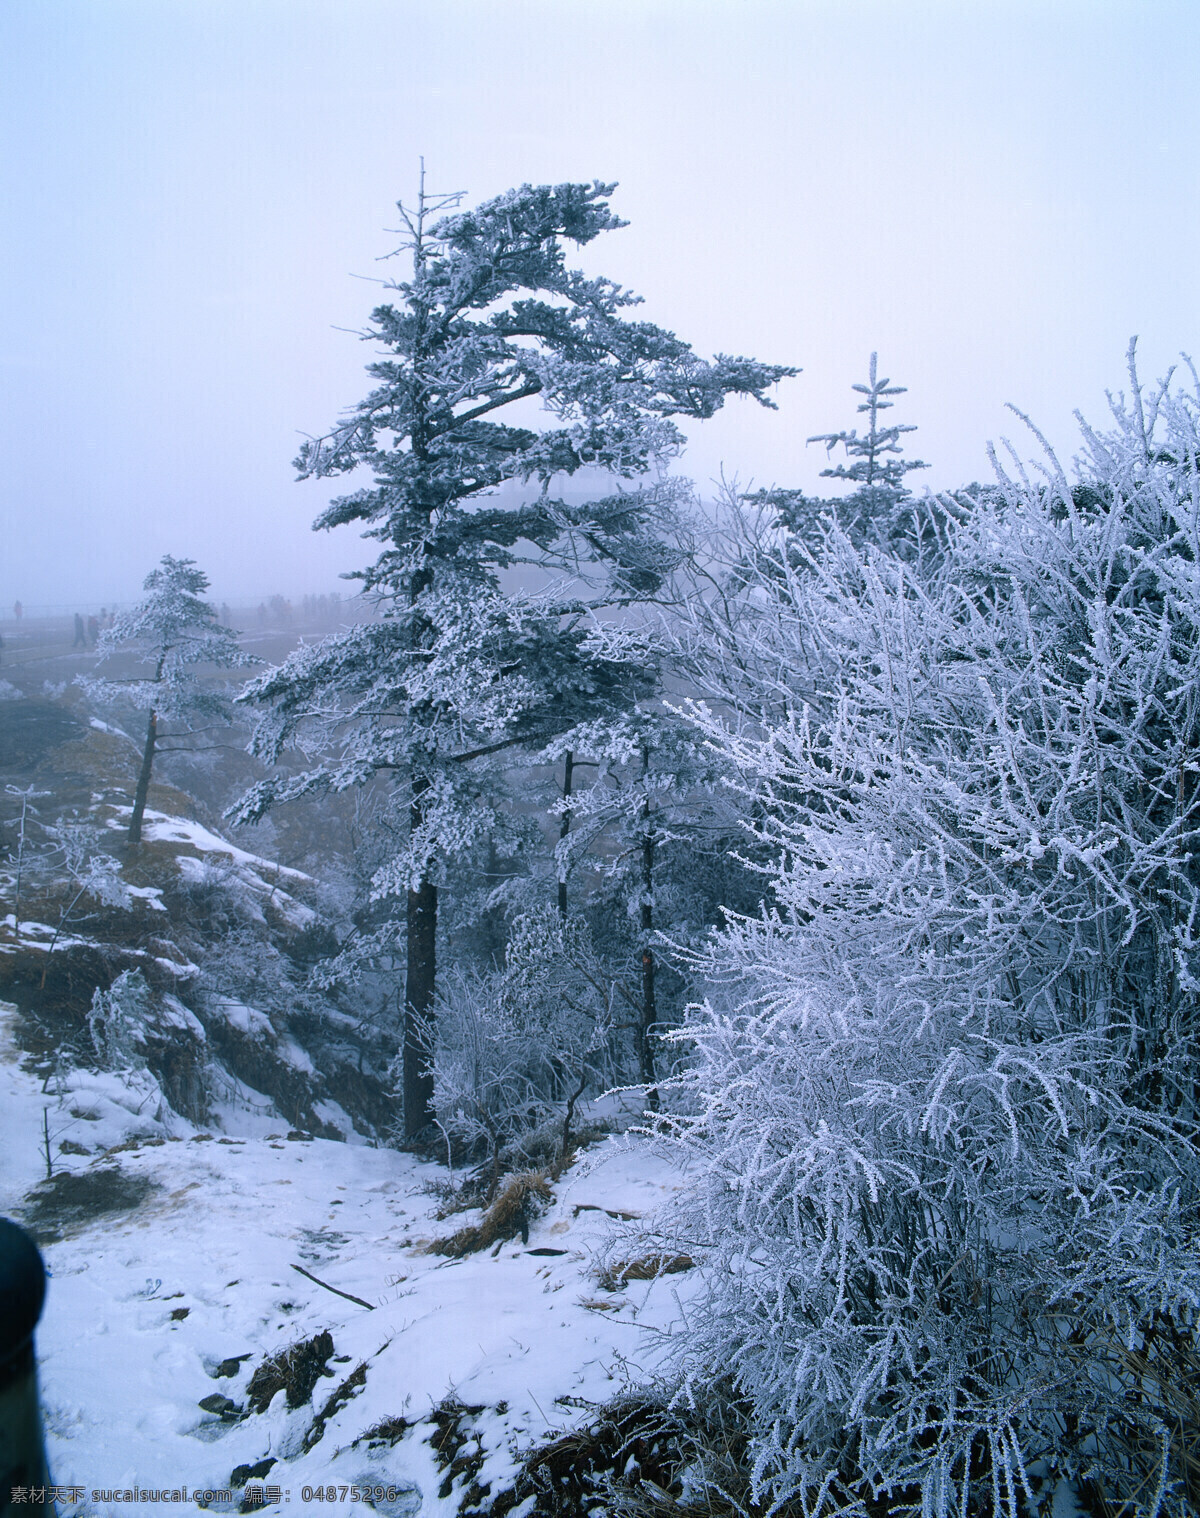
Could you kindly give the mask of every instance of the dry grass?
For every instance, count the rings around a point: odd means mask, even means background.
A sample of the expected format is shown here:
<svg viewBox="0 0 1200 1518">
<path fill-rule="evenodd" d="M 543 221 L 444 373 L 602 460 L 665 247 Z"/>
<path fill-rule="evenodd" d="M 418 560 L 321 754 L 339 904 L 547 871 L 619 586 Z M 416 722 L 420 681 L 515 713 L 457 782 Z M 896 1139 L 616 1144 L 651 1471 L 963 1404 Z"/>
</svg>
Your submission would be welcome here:
<svg viewBox="0 0 1200 1518">
<path fill-rule="evenodd" d="M 443 1500 L 457 1494 L 456 1510 L 464 1518 L 473 1518 L 489 1509 L 490 1483 L 479 1481 L 485 1459 L 485 1448 L 475 1420 L 485 1411 L 483 1405 L 466 1405 L 450 1397 L 437 1406 L 429 1416 L 434 1428 L 428 1439 L 441 1477 L 437 1496 Z"/>
<path fill-rule="evenodd" d="M 1139 1518 L 1155 1509 L 1161 1492 L 1161 1518 L 1193 1518 L 1200 1510 L 1200 1354 L 1194 1332 L 1165 1316 L 1155 1315 L 1143 1329 L 1140 1346 L 1132 1350 L 1109 1330 L 1094 1333 L 1064 1347 L 1066 1354 L 1087 1369 L 1093 1379 L 1122 1386 L 1122 1410 L 1096 1430 L 1096 1474 L 1084 1482 L 1084 1499 L 1098 1518 Z"/>
<path fill-rule="evenodd" d="M 42 1182 L 28 1194 L 21 1210 L 21 1219 L 40 1244 L 49 1244 L 107 1214 L 135 1210 L 159 1189 L 148 1177 L 130 1175 L 113 1165 L 105 1165 L 77 1172 L 59 1172 L 52 1179 Z"/>
<path fill-rule="evenodd" d="M 433 1241 L 428 1247 L 428 1252 L 458 1258 L 519 1236 L 527 1243 L 530 1224 L 554 1199 L 544 1171 L 537 1170 L 518 1173 L 509 1178 L 485 1212 L 479 1224 L 466 1227 L 445 1238 Z"/>
<path fill-rule="evenodd" d="M 611 1518 L 618 1514 L 641 1518 L 670 1514 L 675 1518 L 714 1518 L 737 1510 L 712 1503 L 706 1495 L 700 1503 L 686 1501 L 677 1472 L 693 1458 L 692 1444 L 684 1424 L 676 1416 L 647 1401 L 621 1400 L 597 1409 L 585 1425 L 541 1444 L 526 1456 L 514 1487 L 498 1495 L 491 1508 L 493 1515 L 507 1514 L 520 1504 L 531 1518 L 575 1518 L 582 1514 L 603 1512 Z"/>
<path fill-rule="evenodd" d="M 365 1431 L 353 1442 L 355 1446 L 364 1443 L 369 1447 L 387 1445 L 391 1448 L 404 1437 L 411 1425 L 403 1416 L 396 1415 L 385 1418 Z"/>
<path fill-rule="evenodd" d="M 682 1273 L 695 1267 L 695 1261 L 688 1255 L 649 1254 L 635 1259 L 614 1263 L 605 1268 L 597 1278 L 602 1289 L 612 1292 L 621 1291 L 629 1281 L 652 1281 L 663 1275 Z"/>
<path fill-rule="evenodd" d="M 326 1330 L 310 1339 L 300 1342 L 264 1360 L 255 1370 L 247 1386 L 247 1400 L 255 1412 L 264 1413 L 279 1390 L 285 1390 L 289 1408 L 297 1408 L 309 1400 L 319 1379 L 332 1373 L 327 1370 L 326 1363 L 333 1353 L 334 1346 L 331 1334 Z"/>
</svg>

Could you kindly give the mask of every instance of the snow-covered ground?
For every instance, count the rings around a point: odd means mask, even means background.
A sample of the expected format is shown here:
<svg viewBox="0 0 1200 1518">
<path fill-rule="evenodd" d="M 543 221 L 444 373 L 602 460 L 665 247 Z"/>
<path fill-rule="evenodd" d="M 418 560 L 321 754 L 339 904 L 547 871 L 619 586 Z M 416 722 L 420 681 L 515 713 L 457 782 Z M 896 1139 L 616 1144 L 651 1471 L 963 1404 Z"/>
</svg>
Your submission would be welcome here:
<svg viewBox="0 0 1200 1518">
<path fill-rule="evenodd" d="M 81 1503 L 59 1503 L 63 1514 L 162 1513 L 164 1503 L 93 1499 L 92 1492 L 187 1488 L 189 1494 L 232 1489 L 232 1498 L 209 1506 L 235 1512 L 244 1493 L 230 1483 L 237 1466 L 259 1468 L 251 1479 L 281 1492 L 264 1512 L 309 1511 L 305 1488 L 390 1488 L 373 1506 L 384 1514 L 456 1514 L 468 1483 L 508 1486 L 523 1448 L 580 1420 L 580 1406 L 612 1398 L 630 1371 L 651 1363 L 655 1335 L 678 1314 L 678 1294 L 693 1288 L 694 1273 L 608 1293 L 596 1284 L 595 1254 L 614 1225 L 609 1214 L 646 1215 L 679 1180 L 635 1141 L 610 1140 L 565 1174 L 528 1240 L 455 1260 L 425 1252 L 426 1243 L 478 1219 L 468 1212 L 438 1222 L 429 1184 L 446 1171 L 392 1150 L 285 1137 L 284 1128 L 213 1138 L 178 1122 L 165 1137 L 115 1076 L 81 1079 L 63 1096 L 21 1070 L 10 1040 L 0 1043 L 0 1211 L 12 1212 L 44 1174 L 43 1111 L 51 1137 L 64 1122 L 112 1141 L 140 1130 L 158 1135 L 95 1155 L 58 1155 L 79 1176 L 119 1170 L 120 1186 L 137 1203 L 78 1220 L 43 1250 L 52 1276 L 37 1341 L 52 1480 L 86 1491 Z M 283 1390 L 261 1414 L 248 1409 L 246 1385 L 264 1357 L 328 1330 L 334 1352 L 309 1401 L 289 1410 Z M 429 1443 L 440 1427 L 429 1415 L 449 1402 L 480 1410 L 457 1416 L 465 1459 L 456 1474 Z"/>
</svg>

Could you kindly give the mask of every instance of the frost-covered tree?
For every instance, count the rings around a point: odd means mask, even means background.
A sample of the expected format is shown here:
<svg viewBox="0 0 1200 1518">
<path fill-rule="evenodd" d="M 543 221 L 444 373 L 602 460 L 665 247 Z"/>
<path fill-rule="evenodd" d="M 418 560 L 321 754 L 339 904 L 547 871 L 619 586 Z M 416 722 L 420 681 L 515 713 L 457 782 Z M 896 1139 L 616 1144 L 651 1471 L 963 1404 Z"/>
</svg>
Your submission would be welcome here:
<svg viewBox="0 0 1200 1518">
<path fill-rule="evenodd" d="M 868 382 L 854 384 L 851 389 L 865 398 L 856 409 L 867 417 L 867 430 L 860 436 L 857 428 L 812 436 L 806 441 L 825 443 L 827 456 L 840 446 L 849 461 L 822 469 L 820 477 L 849 482 L 855 489 L 844 499 L 822 500 L 797 489 L 778 488 L 758 491 L 745 499 L 753 506 L 771 508 L 781 523 L 805 541 L 818 541 L 822 517 L 833 514 L 852 536 L 886 540 L 913 526 L 900 509 L 910 494 L 905 477 L 911 472 L 928 467 L 923 461 L 903 457 L 902 435 L 918 430 L 914 424 L 881 425 L 880 413 L 894 405 L 890 397 L 906 393 L 906 387 L 891 384 L 889 379 L 877 377 L 877 353 L 871 353 Z"/>
<path fill-rule="evenodd" d="M 120 874 L 120 861 L 107 852 L 108 837 L 102 829 L 87 821 L 73 818 L 44 826 L 49 846 L 38 862 L 42 872 L 51 871 L 64 892 L 57 922 L 46 951 L 40 985 L 44 990 L 51 959 L 63 935 L 77 922 L 76 910 L 86 898 L 95 906 L 128 908 L 133 897 Z"/>
<path fill-rule="evenodd" d="M 143 582 L 147 596 L 132 609 L 118 614 L 99 639 L 101 661 L 117 655 L 132 655 L 150 672 L 138 679 L 100 678 L 80 679 L 91 695 L 101 700 L 121 700 L 147 712 L 146 735 L 127 836 L 131 844 L 139 843 L 162 720 L 182 722 L 189 731 L 197 719 L 228 719 L 229 703 L 225 693 L 203 683 L 202 669 L 243 667 L 256 661 L 238 647 L 236 632 L 221 624 L 217 609 L 202 599 L 210 581 L 192 560 L 166 556 Z"/>
<path fill-rule="evenodd" d="M 618 1025 L 631 1031 L 637 1081 L 646 1087 L 650 1106 L 656 1106 L 661 1025 L 671 1019 L 662 997 L 662 935 L 685 940 L 713 922 L 715 911 L 695 916 L 714 830 L 728 831 L 728 818 L 714 808 L 711 795 L 725 767 L 660 699 L 629 707 L 563 733 L 548 750 L 552 757 L 569 745 L 577 766 L 586 755 L 589 783 L 558 803 L 560 815 L 570 809 L 571 828 L 561 834 L 556 853 L 559 878 L 593 875 L 585 905 L 590 919 L 606 924 L 595 936 L 606 951 L 622 1012 Z M 679 978 L 668 960 L 665 966 L 670 981 L 678 985 Z"/>
<path fill-rule="evenodd" d="M 502 969 L 486 974 L 459 971 L 444 982 L 431 1061 L 437 1117 L 444 1130 L 487 1150 L 492 1190 L 500 1180 L 502 1164 L 545 1159 L 551 1134 L 554 1161 L 562 1165 L 570 1156 L 575 1110 L 588 1089 L 600 1089 L 612 1071 L 610 1049 L 612 1028 L 620 1015 L 620 988 L 612 981 L 585 928 L 577 921 L 564 922 L 552 907 L 516 917 Z M 541 1138 L 540 1153 L 529 1147 Z"/>
<path fill-rule="evenodd" d="M 369 368 L 375 387 L 328 435 L 305 444 L 297 462 L 303 479 L 369 470 L 373 481 L 335 500 L 315 525 L 359 524 L 384 546 L 358 578 L 383 609 L 382 620 L 302 651 L 247 692 L 270 709 L 255 741 L 259 754 L 274 760 L 290 742 L 311 742 L 323 751 L 303 777 L 265 782 L 246 797 L 235 815 L 254 819 L 288 795 L 360 785 L 382 774 L 395 780 L 397 842 L 373 881 L 376 895 L 405 901 L 406 1013 L 404 1092 L 407 1131 L 418 1132 L 432 1115 L 428 1025 L 433 1014 L 438 888 L 446 863 L 501 826 L 502 805 L 487 781 L 498 756 L 536 748 L 604 703 L 605 655 L 592 652 L 588 615 L 655 595 L 678 559 L 663 528 L 678 492 L 662 481 L 625 489 L 678 451 L 684 441 L 675 418 L 709 418 L 732 393 L 770 405 L 768 387 L 794 370 L 723 356 L 706 363 L 670 332 L 627 315 L 638 299 L 611 281 L 567 268 L 564 244 L 584 245 L 622 224 L 609 209 L 610 184 L 520 187 L 465 213 L 452 214 L 459 198 L 420 195 L 415 209 L 400 207 L 410 274 L 389 287 L 398 299 L 375 310 L 367 337 L 384 351 Z M 610 492 L 579 504 L 555 493 L 553 484 L 586 469 L 608 476 Z M 515 594 L 513 571 L 521 569 L 541 594 Z M 538 406 L 551 424 L 536 426 Z"/>
<path fill-rule="evenodd" d="M 121 971 L 107 992 L 96 986 L 88 1016 L 88 1029 L 100 1068 L 107 1070 L 128 1070 L 144 1066 L 147 1027 L 150 1017 L 152 999 L 150 989 L 140 969 Z"/>
<path fill-rule="evenodd" d="M 38 818 L 38 809 L 31 803 L 50 794 L 49 792 L 39 791 L 32 785 L 22 788 L 8 783 L 5 787 L 6 794 L 20 800 L 20 810 L 15 818 L 6 820 L 16 831 L 16 858 L 13 876 L 13 916 L 15 930 L 20 931 L 20 918 L 22 883 L 27 851 L 30 843 L 30 826 Z"/>
<path fill-rule="evenodd" d="M 943 502 L 944 553 L 924 568 L 830 528 L 807 573 L 763 577 L 762 600 L 789 582 L 793 649 L 808 688 L 783 719 L 734 731 L 709 708 L 695 718 L 761 803 L 755 830 L 775 856 L 770 909 L 730 920 L 700 966 L 729 989 L 680 1034 L 695 1062 L 681 1078 L 682 1112 L 661 1127 L 691 1158 L 694 1178 L 667 1228 L 693 1252 L 706 1245 L 710 1280 L 674 1356 L 679 1396 L 727 1376 L 750 1413 L 754 1500 L 861 1514 L 880 1497 L 897 1513 L 1019 1513 L 1037 1460 L 1086 1480 L 1131 1515 L 1196 1511 L 1195 1327 L 1200 1309 L 1200 941 L 1200 578 L 1200 392 L 1140 389 L 1134 370 L 1109 432 L 1085 431 L 1086 453 L 1073 486 L 1051 457 L 1042 476 L 999 472 L 999 489 Z"/>
<path fill-rule="evenodd" d="M 809 437 L 808 442 L 823 442 L 829 455 L 839 444 L 853 463 L 832 465 L 821 472 L 823 477 L 850 481 L 863 490 L 903 491 L 905 477 L 909 472 L 927 467 L 922 461 L 902 458 L 903 449 L 899 440 L 902 434 L 917 430 L 913 424 L 880 425 L 880 412 L 895 405 L 889 397 L 906 393 L 906 387 L 891 385 L 889 379 L 877 377 L 877 353 L 871 353 L 868 384 L 853 384 L 852 389 L 866 398 L 856 408 L 868 418 L 867 430 L 861 438 L 856 429 Z"/>
</svg>

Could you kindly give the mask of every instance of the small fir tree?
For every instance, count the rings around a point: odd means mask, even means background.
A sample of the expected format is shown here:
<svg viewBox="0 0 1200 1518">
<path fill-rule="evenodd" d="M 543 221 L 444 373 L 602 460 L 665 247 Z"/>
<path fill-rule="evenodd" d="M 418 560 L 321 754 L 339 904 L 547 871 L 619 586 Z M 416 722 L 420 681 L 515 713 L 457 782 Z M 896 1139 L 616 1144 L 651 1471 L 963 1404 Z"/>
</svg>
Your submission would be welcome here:
<svg viewBox="0 0 1200 1518">
<path fill-rule="evenodd" d="M 210 581 L 192 560 L 165 556 L 143 583 L 148 595 L 131 610 L 117 614 L 112 626 L 101 634 L 99 649 L 102 661 L 119 653 L 132 654 L 153 673 L 137 679 L 80 679 L 91 695 L 102 700 L 120 699 L 148 712 L 146 735 L 127 836 L 130 844 L 139 844 L 162 719 L 180 721 L 190 730 L 196 718 L 228 719 L 228 695 L 203 684 L 199 672 L 205 667 L 232 668 L 257 662 L 237 646 L 237 633 L 221 624 L 217 610 L 202 599 Z"/>
<path fill-rule="evenodd" d="M 857 406 L 857 412 L 868 415 L 869 423 L 865 436 L 859 437 L 857 429 L 809 437 L 808 442 L 824 442 L 829 455 L 837 445 L 843 446 L 852 463 L 833 466 L 822 471 L 822 477 L 851 481 L 862 489 L 901 492 L 905 490 L 905 477 L 908 473 L 928 466 L 922 461 L 901 459 L 900 435 L 917 430 L 913 424 L 880 425 L 880 413 L 894 404 L 888 397 L 906 393 L 906 387 L 891 385 L 889 379 L 877 377 L 877 353 L 871 353 L 868 384 L 853 384 L 853 390 L 867 398 Z"/>
<path fill-rule="evenodd" d="M 906 393 L 906 389 L 877 376 L 877 353 L 871 353 L 868 383 L 852 385 L 855 392 L 865 397 L 856 410 L 868 418 L 867 431 L 860 437 L 857 428 L 812 436 L 806 441 L 825 443 L 827 456 L 840 445 L 850 462 L 833 465 L 821 471 L 821 477 L 849 482 L 856 487 L 849 497 L 839 500 L 822 500 L 797 489 L 779 488 L 758 491 L 743 498 L 748 504 L 773 511 L 782 526 L 808 543 L 816 543 L 821 535 L 821 519 L 828 515 L 835 516 L 852 537 L 885 541 L 895 538 L 902 526 L 897 509 L 911 494 L 905 482 L 908 473 L 929 467 L 923 461 L 902 458 L 901 435 L 918 430 L 913 424 L 881 425 L 880 414 L 894 405 L 890 397 Z"/>
</svg>

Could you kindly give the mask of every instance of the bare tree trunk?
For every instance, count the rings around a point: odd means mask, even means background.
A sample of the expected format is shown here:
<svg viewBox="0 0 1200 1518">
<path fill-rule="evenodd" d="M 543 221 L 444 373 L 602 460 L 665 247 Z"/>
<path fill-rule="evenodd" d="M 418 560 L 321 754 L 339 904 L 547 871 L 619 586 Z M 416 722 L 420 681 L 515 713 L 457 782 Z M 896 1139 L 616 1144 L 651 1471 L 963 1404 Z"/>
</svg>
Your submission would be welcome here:
<svg viewBox="0 0 1200 1518">
<path fill-rule="evenodd" d="M 566 800 L 572 795 L 573 755 L 571 751 L 565 753 L 565 767 L 563 789 L 563 796 Z M 564 873 L 558 881 L 558 910 L 561 918 L 565 919 L 567 915 L 567 885 Z M 572 817 L 571 810 L 568 808 L 563 810 L 560 829 L 560 844 L 569 835 Z M 560 862 L 559 869 L 563 869 L 564 865 Z"/>
<path fill-rule="evenodd" d="M 646 1088 L 646 1104 L 652 1110 L 657 1111 L 659 1106 L 654 1057 L 654 1026 L 657 1020 L 655 984 L 655 961 L 651 946 L 653 927 L 653 894 L 656 839 L 652 821 L 648 790 L 642 808 L 643 833 L 642 843 L 641 919 L 642 953 L 641 958 L 642 1004 L 638 1041 L 640 1077 Z M 642 774 L 644 778 L 648 771 L 648 750 L 643 750 Z"/>
<path fill-rule="evenodd" d="M 146 738 L 141 767 L 135 791 L 134 804 L 127 836 L 128 843 L 136 845 L 141 842 L 143 819 L 151 776 L 157 736 L 157 712 L 152 709 L 149 715 Z"/>
<path fill-rule="evenodd" d="M 555 1168 L 559 1174 L 564 1169 L 570 1160 L 572 1135 L 571 1130 L 574 1113 L 577 1103 L 586 1089 L 590 1072 L 585 1065 L 580 1075 L 577 1087 L 570 1095 L 567 1101 L 561 1133 L 559 1156 Z"/>
<path fill-rule="evenodd" d="M 403 1099 L 405 1136 L 411 1139 L 434 1120 L 433 1080 L 430 1064 L 433 1050 L 436 959 L 437 887 L 427 879 L 422 879 L 416 888 L 408 891 L 406 931 L 407 950 L 403 1063 Z M 427 783 L 418 782 L 414 787 L 415 797 L 412 808 L 412 826 L 415 831 L 421 820 L 420 795 Z"/>
<path fill-rule="evenodd" d="M 403 1064 L 403 1094 L 405 1135 L 411 1138 L 433 1121 L 433 1079 L 430 1067 L 434 1034 L 435 949 L 437 914 L 437 887 L 423 879 L 417 889 L 409 891 L 407 901 L 407 962 L 405 991 L 406 1007 Z"/>
</svg>

